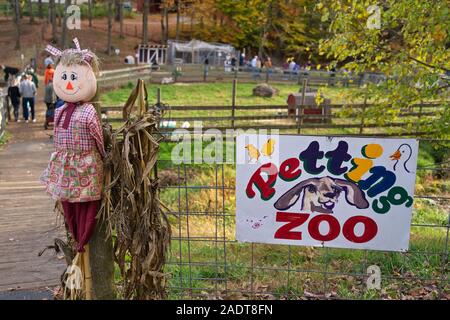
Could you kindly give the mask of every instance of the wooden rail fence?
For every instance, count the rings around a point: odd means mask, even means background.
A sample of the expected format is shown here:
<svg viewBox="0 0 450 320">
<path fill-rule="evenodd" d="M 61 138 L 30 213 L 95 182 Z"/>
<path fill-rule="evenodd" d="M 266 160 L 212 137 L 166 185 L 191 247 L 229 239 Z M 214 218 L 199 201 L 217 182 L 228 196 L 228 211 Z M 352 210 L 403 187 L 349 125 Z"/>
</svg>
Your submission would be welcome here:
<svg viewBox="0 0 450 320">
<path fill-rule="evenodd" d="M 323 106 L 331 111 L 327 114 L 305 114 L 304 110 L 313 106 L 298 106 L 299 110 L 296 115 L 288 115 L 287 105 L 209 106 L 177 106 L 163 107 L 165 115 L 159 129 L 165 133 L 181 128 L 183 123 L 189 122 L 189 127 L 184 129 L 190 131 L 194 130 L 193 124 L 201 121 L 203 126 L 202 130 L 215 129 L 223 131 L 230 129 L 275 129 L 292 133 L 306 133 L 312 130 L 321 130 L 327 132 L 342 132 L 347 135 L 386 136 L 392 136 L 412 135 L 411 128 L 407 128 L 407 123 L 414 124 L 414 135 L 423 135 L 430 132 L 421 132 L 422 126 L 429 126 L 443 109 L 443 103 L 424 103 L 415 105 L 402 109 L 396 116 L 396 120 L 391 120 L 392 116 L 387 111 L 385 117 L 374 120 L 365 115 L 378 105 L 370 104 L 335 104 Z M 122 106 L 108 106 L 101 109 L 107 114 L 108 122 L 113 123 L 122 123 Z M 167 126 L 171 122 L 177 122 L 174 127 Z M 388 105 L 385 110 L 390 110 Z"/>
</svg>

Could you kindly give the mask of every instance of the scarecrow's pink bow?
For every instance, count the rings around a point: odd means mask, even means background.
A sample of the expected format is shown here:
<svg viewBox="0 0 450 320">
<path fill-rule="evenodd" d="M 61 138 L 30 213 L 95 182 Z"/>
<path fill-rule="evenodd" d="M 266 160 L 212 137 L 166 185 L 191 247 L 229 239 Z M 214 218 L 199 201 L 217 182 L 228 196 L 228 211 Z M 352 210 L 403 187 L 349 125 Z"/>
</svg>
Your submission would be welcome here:
<svg viewBox="0 0 450 320">
<path fill-rule="evenodd" d="M 90 50 L 86 49 L 81 50 L 79 42 L 77 38 L 74 38 L 73 41 L 75 45 L 76 48 L 66 49 L 63 51 L 57 48 L 50 45 L 46 45 L 46 51 L 55 56 L 60 56 L 65 52 L 77 52 L 81 53 L 83 58 L 86 62 L 90 64 L 92 60 L 93 56 Z"/>
</svg>

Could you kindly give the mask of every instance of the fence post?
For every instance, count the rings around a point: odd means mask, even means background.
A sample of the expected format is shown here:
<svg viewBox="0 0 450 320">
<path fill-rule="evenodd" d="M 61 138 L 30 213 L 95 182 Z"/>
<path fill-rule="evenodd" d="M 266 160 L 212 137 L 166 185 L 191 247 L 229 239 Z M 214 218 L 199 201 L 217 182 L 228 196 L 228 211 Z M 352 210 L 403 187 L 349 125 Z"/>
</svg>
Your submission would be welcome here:
<svg viewBox="0 0 450 320">
<path fill-rule="evenodd" d="M 92 287 L 93 299 L 98 300 L 110 300 L 115 298 L 114 279 L 114 263 L 112 239 L 108 236 L 107 223 L 102 217 L 101 219 L 97 220 L 97 225 L 94 233 L 89 243 L 89 259 L 91 268 L 92 282 Z"/>
<path fill-rule="evenodd" d="M 416 133 L 419 133 L 420 127 L 420 123 L 422 115 L 423 109 L 423 101 L 421 101 L 420 104 L 419 109 L 419 113 L 416 126 Z"/>
<path fill-rule="evenodd" d="M 362 135 L 363 133 L 364 126 L 365 122 L 365 115 L 367 103 L 367 89 L 366 89 L 364 101 L 362 109 L 362 112 L 360 126 L 359 134 Z"/>
<path fill-rule="evenodd" d="M 10 121 L 11 121 L 11 105 L 9 100 L 8 95 L 5 95 L 4 100 L 4 102 L 6 106 L 6 111 L 5 111 L 7 114 L 7 120 Z"/>
<path fill-rule="evenodd" d="M 1 119 L 0 124 L 0 139 L 2 138 L 5 131 L 6 121 L 5 112 L 6 114 L 6 106 L 5 106 L 8 100 L 8 96 L 3 96 L 2 92 L 0 90 L 0 115 Z"/>
<path fill-rule="evenodd" d="M 159 109 L 161 102 L 161 89 L 159 86 L 157 89 L 157 98 L 156 96 L 157 100 L 157 106 Z"/>
<path fill-rule="evenodd" d="M 209 66 L 206 64 L 204 64 L 203 67 L 203 82 L 206 82 L 207 81 L 208 69 Z"/>
<path fill-rule="evenodd" d="M 237 83 L 237 79 L 233 79 L 232 96 L 232 127 L 234 130 L 235 126 L 235 117 L 236 99 L 236 95 Z"/>
<path fill-rule="evenodd" d="M 89 243 L 89 260 L 91 268 L 92 282 L 92 287 L 93 299 L 98 300 L 109 300 L 115 298 L 114 271 L 114 257 L 112 239 L 108 234 L 107 223 L 103 217 L 101 217 L 97 220 L 97 224 L 93 235 Z M 94 105 L 101 120 L 101 109 L 100 104 L 97 102 Z M 98 89 L 94 101 L 98 101 Z"/>
<path fill-rule="evenodd" d="M 305 102 L 305 98 L 306 90 L 308 79 L 306 78 L 307 79 L 303 79 L 302 93 L 300 105 L 296 105 L 298 106 L 297 111 L 297 134 L 300 134 L 301 130 L 301 127 L 303 123 L 303 107 Z"/>
</svg>

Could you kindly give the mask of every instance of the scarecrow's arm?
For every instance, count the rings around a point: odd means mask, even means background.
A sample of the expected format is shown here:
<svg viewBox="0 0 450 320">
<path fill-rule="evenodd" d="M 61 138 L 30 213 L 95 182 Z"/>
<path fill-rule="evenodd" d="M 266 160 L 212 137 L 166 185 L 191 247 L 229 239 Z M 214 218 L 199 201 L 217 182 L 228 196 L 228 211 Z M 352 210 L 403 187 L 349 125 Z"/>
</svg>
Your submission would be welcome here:
<svg viewBox="0 0 450 320">
<path fill-rule="evenodd" d="M 104 147 L 104 141 L 102 128 L 97 114 L 94 107 L 92 105 L 92 112 L 90 113 L 88 127 L 89 125 L 89 130 L 92 137 L 95 139 L 98 151 L 99 151 L 103 158 L 106 157 L 106 153 Z"/>
</svg>

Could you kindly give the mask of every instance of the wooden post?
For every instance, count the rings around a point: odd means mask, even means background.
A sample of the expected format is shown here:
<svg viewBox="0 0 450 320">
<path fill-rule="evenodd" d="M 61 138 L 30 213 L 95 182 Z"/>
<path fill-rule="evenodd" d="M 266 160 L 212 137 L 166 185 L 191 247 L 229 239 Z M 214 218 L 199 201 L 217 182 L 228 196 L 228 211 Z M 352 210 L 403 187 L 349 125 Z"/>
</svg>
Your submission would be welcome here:
<svg viewBox="0 0 450 320">
<path fill-rule="evenodd" d="M 110 300 L 115 298 L 114 269 L 114 257 L 112 239 L 109 235 L 107 228 L 107 222 L 102 218 L 97 218 L 95 231 L 89 243 L 89 258 L 92 280 L 92 299 L 97 300 Z M 100 121 L 101 119 L 101 108 L 99 102 L 99 92 L 97 88 L 96 96 L 93 99 Z"/>
<path fill-rule="evenodd" d="M 308 79 L 303 79 L 302 93 L 300 106 L 299 104 L 297 108 L 297 118 L 296 116 L 297 122 L 297 134 L 300 134 L 301 130 L 301 127 L 303 123 L 303 107 L 305 103 L 305 98 L 306 90 Z"/>
<path fill-rule="evenodd" d="M 157 89 L 157 98 L 156 96 L 157 100 L 157 105 L 159 109 L 161 102 L 161 89 L 159 86 Z"/>
<path fill-rule="evenodd" d="M 416 125 L 416 133 L 419 133 L 420 131 L 421 120 L 423 109 L 423 101 L 421 101 L 420 104 L 419 109 L 419 113 Z M 413 107 L 413 111 L 414 113 L 414 109 Z"/>
<path fill-rule="evenodd" d="M 91 269 L 92 283 L 92 298 L 95 300 L 110 300 L 115 299 L 114 268 L 114 262 L 112 240 L 108 235 L 107 227 L 107 223 L 101 219 L 98 219 L 96 229 L 89 243 L 89 257 Z"/>
<path fill-rule="evenodd" d="M 11 121 L 11 107 L 9 99 L 7 95 L 4 98 L 4 103 L 6 106 L 7 113 L 7 117 L 8 121 Z"/>
<path fill-rule="evenodd" d="M 365 115 L 367 103 L 367 89 L 366 89 L 364 101 L 362 109 L 361 121 L 360 126 L 359 134 L 362 135 L 363 133 L 364 126 L 365 122 Z"/>
<path fill-rule="evenodd" d="M 157 89 L 157 93 L 156 100 L 157 98 L 156 105 L 157 111 L 158 111 L 160 116 L 162 116 L 161 105 L 161 89 L 159 86 Z M 157 121 L 157 128 L 160 129 L 160 118 L 158 118 Z M 157 166 L 155 166 L 155 173 L 157 172 L 156 169 Z"/>
<path fill-rule="evenodd" d="M 206 82 L 207 81 L 207 77 L 208 69 L 209 66 L 205 64 L 203 64 L 203 82 Z"/>
<path fill-rule="evenodd" d="M 233 79 L 232 96 L 232 127 L 234 130 L 235 126 L 235 115 L 236 101 L 237 83 L 237 79 Z"/>
</svg>

